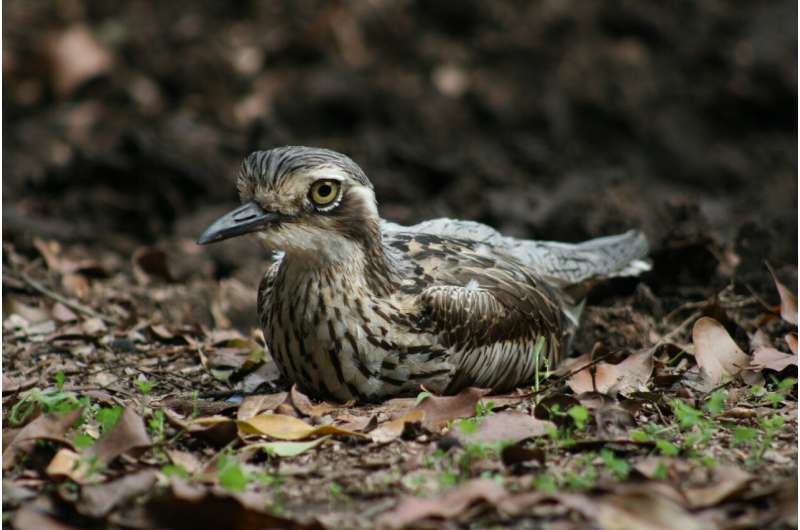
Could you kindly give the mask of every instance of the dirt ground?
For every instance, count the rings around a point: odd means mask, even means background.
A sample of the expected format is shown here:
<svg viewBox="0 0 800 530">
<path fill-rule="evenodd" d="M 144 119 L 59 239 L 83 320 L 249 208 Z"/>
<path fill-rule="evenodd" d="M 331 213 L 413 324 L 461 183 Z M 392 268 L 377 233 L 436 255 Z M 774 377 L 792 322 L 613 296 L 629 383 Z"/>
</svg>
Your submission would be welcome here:
<svg viewBox="0 0 800 530">
<path fill-rule="evenodd" d="M 517 1 L 479 2 L 100 2 L 3 2 L 3 521 L 17 528 L 653 528 L 792 528 L 797 526 L 797 2 Z M 650 239 L 653 270 L 638 278 L 613 280 L 591 292 L 572 354 L 579 361 L 540 383 L 507 396 L 485 396 L 476 389 L 452 398 L 425 395 L 366 407 L 313 402 L 278 379 L 256 324 L 255 289 L 270 254 L 248 238 L 200 248 L 192 242 L 209 222 L 237 203 L 233 178 L 244 154 L 284 144 L 324 146 L 348 153 L 374 182 L 382 217 L 405 224 L 441 216 L 478 220 L 516 237 L 574 241 L 640 227 Z"/>
</svg>

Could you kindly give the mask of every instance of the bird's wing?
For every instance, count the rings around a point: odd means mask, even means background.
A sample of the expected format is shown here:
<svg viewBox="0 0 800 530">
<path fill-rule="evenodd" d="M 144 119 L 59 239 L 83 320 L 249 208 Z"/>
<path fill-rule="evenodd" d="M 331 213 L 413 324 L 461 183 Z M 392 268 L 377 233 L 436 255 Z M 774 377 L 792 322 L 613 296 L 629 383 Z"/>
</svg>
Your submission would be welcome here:
<svg viewBox="0 0 800 530">
<path fill-rule="evenodd" d="M 547 359 L 553 367 L 560 359 L 563 349 L 559 304 L 548 294 L 532 286 L 505 283 L 502 278 L 492 278 L 482 275 L 478 281 L 474 277 L 464 286 L 445 285 L 429 287 L 422 292 L 418 299 L 426 324 L 437 331 L 443 344 L 452 349 L 457 369 L 450 386 L 452 392 L 467 384 L 498 389 L 512 388 L 531 378 L 535 368 L 534 348 L 537 342 L 543 338 L 540 359 Z M 483 283 L 486 287 L 477 286 Z"/>
<path fill-rule="evenodd" d="M 519 239 L 505 236 L 489 226 L 477 222 L 440 218 L 406 227 L 395 223 L 384 221 L 381 228 L 387 233 L 402 232 L 417 234 L 429 234 L 445 238 L 453 238 L 479 243 L 476 252 L 500 253 L 514 258 L 554 285 L 561 287 L 590 283 L 594 280 L 617 276 L 632 276 L 651 269 L 647 260 L 648 246 L 647 240 L 641 232 L 632 230 L 622 234 L 594 239 L 576 244 Z"/>
</svg>

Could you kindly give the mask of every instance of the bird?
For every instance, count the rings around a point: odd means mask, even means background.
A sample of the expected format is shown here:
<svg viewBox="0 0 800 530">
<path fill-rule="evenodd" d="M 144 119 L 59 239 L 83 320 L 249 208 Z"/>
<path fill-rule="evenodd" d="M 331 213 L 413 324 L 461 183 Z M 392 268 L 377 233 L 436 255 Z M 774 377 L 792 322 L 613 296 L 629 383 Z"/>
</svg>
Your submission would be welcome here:
<svg viewBox="0 0 800 530">
<path fill-rule="evenodd" d="M 340 402 L 376 402 L 426 391 L 448 396 L 471 386 L 504 392 L 532 383 L 539 370 L 554 368 L 566 355 L 588 290 L 597 283 L 615 276 L 636 275 L 649 269 L 647 238 L 637 230 L 574 244 L 511 238 L 479 222 L 441 218 L 406 227 L 380 218 L 374 188 L 364 171 L 350 157 L 329 149 L 287 145 L 250 154 L 243 160 L 236 182 L 241 205 L 213 222 L 196 241 L 203 245 L 246 234 L 255 234 L 276 255 L 257 288 L 257 313 L 265 341 L 282 377 L 310 396 Z"/>
</svg>

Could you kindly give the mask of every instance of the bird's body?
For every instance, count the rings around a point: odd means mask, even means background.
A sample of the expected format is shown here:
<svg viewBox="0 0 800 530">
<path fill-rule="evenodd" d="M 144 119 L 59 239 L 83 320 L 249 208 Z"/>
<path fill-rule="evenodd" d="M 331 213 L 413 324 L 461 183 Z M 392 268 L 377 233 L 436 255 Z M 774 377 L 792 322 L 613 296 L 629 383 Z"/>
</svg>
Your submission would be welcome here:
<svg viewBox="0 0 800 530">
<path fill-rule="evenodd" d="M 267 344 L 284 377 L 312 395 L 331 399 L 368 401 L 418 392 L 421 386 L 438 393 L 452 393 L 471 385 L 502 391 L 532 382 L 538 364 L 553 366 L 565 355 L 565 341 L 577 323 L 575 310 L 586 287 L 603 278 L 646 270 L 647 241 L 637 231 L 574 245 L 506 238 L 487 226 L 472 222 L 440 219 L 405 228 L 379 219 L 371 186 L 362 171 L 347 157 L 327 150 L 289 147 L 254 153 L 245 160 L 238 186 L 245 206 L 210 227 L 200 242 L 207 242 L 267 226 L 259 235 L 284 253 L 267 271 L 258 289 L 258 313 Z"/>
</svg>

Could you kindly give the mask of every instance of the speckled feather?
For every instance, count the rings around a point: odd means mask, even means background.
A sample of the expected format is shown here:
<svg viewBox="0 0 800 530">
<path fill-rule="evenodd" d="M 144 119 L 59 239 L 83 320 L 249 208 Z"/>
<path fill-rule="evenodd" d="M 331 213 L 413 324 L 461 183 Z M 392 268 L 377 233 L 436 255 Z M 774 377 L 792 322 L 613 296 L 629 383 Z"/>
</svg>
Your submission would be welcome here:
<svg viewBox="0 0 800 530">
<path fill-rule="evenodd" d="M 535 371 L 534 344 L 544 337 L 543 361 L 554 367 L 562 358 L 575 324 L 571 310 L 578 301 L 568 289 L 620 274 L 634 274 L 646 269 L 647 243 L 638 231 L 573 245 L 510 239 L 479 223 L 440 219 L 405 228 L 379 219 L 370 182 L 358 166 L 342 154 L 319 149 L 290 147 L 255 153 L 245 160 L 238 184 L 242 201 L 256 200 L 266 209 L 291 213 L 290 219 L 260 234 L 267 244 L 285 251 L 267 271 L 258 290 L 258 310 L 265 338 L 283 375 L 312 395 L 340 400 L 373 400 L 418 392 L 421 385 L 435 392 L 453 393 L 467 386 L 479 386 L 503 391 L 531 383 Z M 302 202 L 308 182 L 333 175 L 341 182 L 342 192 L 336 208 L 322 214 Z"/>
</svg>

